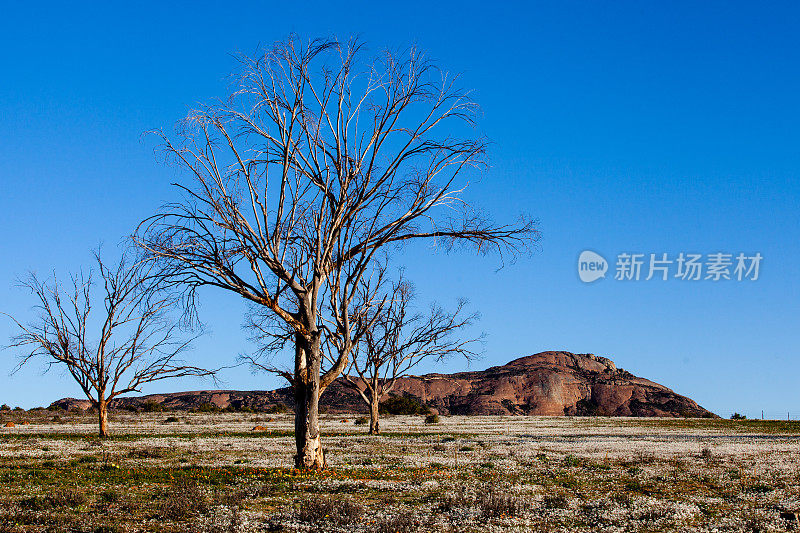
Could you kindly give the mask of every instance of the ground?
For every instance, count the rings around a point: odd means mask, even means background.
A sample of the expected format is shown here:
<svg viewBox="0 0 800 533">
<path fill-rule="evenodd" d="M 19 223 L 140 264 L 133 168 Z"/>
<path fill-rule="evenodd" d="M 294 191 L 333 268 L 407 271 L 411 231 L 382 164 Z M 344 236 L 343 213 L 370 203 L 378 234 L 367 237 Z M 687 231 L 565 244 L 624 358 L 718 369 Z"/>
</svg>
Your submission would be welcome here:
<svg viewBox="0 0 800 533">
<path fill-rule="evenodd" d="M 650 419 L 538 417 L 441 417 L 439 424 L 427 424 L 421 416 L 395 416 L 382 419 L 385 434 L 374 438 L 350 416 L 322 416 L 323 440 L 330 469 L 316 474 L 293 471 L 293 421 L 290 415 L 179 413 L 113 413 L 111 419 L 112 438 L 97 440 L 91 415 L 5 411 L 0 420 L 0 533 L 30 531 L 75 532 L 156 531 L 173 532 L 318 531 L 408 532 L 551 531 L 786 531 L 797 526 L 793 513 L 800 507 L 800 422 L 738 421 L 702 419 Z M 16 427 L 1 427 L 12 420 Z"/>
</svg>

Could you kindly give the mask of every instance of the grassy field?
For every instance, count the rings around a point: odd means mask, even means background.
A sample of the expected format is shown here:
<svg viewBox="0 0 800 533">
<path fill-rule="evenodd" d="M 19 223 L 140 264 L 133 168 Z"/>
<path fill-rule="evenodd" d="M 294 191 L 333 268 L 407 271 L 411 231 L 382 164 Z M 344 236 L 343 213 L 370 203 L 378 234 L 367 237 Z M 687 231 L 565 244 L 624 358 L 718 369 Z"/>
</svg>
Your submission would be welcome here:
<svg viewBox="0 0 800 533">
<path fill-rule="evenodd" d="M 114 436 L 101 442 L 94 435 L 94 419 L 87 415 L 5 411 L 0 417 L 0 427 L 12 420 L 16 427 L 0 428 L 0 533 L 30 531 L 77 532 L 157 531 L 178 532 L 315 531 L 412 532 L 543 531 L 786 531 L 798 527 L 793 512 L 800 509 L 800 422 L 531 417 L 442 417 L 439 424 L 425 424 L 422 417 L 400 416 L 383 418 L 384 435 L 372 437 L 350 416 L 323 416 L 323 433 L 330 469 L 312 474 L 292 470 L 293 421 L 290 415 L 154 413 L 114 413 L 110 424 Z"/>
</svg>

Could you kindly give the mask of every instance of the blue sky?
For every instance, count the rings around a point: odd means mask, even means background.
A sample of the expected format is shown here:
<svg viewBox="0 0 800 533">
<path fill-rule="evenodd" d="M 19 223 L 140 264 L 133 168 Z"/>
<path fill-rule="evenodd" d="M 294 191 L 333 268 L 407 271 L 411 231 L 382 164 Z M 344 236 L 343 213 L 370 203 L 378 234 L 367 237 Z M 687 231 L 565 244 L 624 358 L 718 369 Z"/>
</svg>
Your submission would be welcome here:
<svg viewBox="0 0 800 533">
<path fill-rule="evenodd" d="M 193 104 L 225 94 L 225 76 L 235 67 L 231 53 L 251 51 L 295 31 L 306 37 L 360 34 L 372 49 L 418 44 L 448 70 L 460 72 L 484 110 L 481 129 L 492 141 L 490 170 L 468 190 L 470 199 L 503 221 L 523 211 L 540 218 L 543 237 L 538 252 L 498 271 L 499 259 L 462 253 L 442 255 L 416 244 L 399 258 L 423 299 L 449 304 L 464 295 L 483 316 L 479 328 L 488 334 L 485 357 L 471 368 L 482 368 L 542 350 L 559 349 L 609 356 L 621 367 L 668 386 L 725 417 L 731 413 L 800 418 L 798 337 L 800 238 L 800 135 L 798 131 L 800 82 L 800 8 L 794 3 L 692 2 L 501 2 L 369 3 L 139 2 L 129 3 L 6 5 L 0 26 L 0 310 L 26 317 L 32 301 L 13 281 L 30 270 L 65 272 L 89 263 L 91 249 L 101 242 L 112 245 L 164 202 L 174 199 L 173 170 L 157 164 L 143 131 L 173 125 Z M 612 262 L 619 252 L 666 253 L 760 252 L 764 257 L 758 282 L 619 282 L 609 278 L 588 285 L 578 281 L 576 259 L 583 249 L 597 250 Z M 195 359 L 209 366 L 232 363 L 238 353 L 250 349 L 240 329 L 243 306 L 235 296 L 205 290 L 201 312 L 212 333 L 196 343 Z M 14 354 L 0 352 L 0 402 L 29 407 L 81 392 L 66 376 L 32 367 L 9 378 Z M 281 385 L 277 379 L 239 369 L 224 373 L 225 388 L 264 389 Z M 146 391 L 204 388 L 203 382 L 163 383 Z M 8 321 L 0 319 L 0 340 L 13 333 Z M 465 364 L 454 360 L 439 370 L 459 371 Z"/>
</svg>

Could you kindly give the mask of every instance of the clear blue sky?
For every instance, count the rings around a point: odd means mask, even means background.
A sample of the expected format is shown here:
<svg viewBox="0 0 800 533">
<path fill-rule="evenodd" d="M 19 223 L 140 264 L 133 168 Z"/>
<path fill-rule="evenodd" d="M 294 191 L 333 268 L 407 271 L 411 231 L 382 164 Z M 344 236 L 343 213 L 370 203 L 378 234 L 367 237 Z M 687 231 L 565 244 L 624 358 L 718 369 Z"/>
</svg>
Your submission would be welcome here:
<svg viewBox="0 0 800 533">
<path fill-rule="evenodd" d="M 373 49 L 417 43 L 447 69 L 461 72 L 485 112 L 481 128 L 493 141 L 490 172 L 470 189 L 470 198 L 504 221 L 523 211 L 539 217 L 544 237 L 539 252 L 497 272 L 498 260 L 465 254 L 433 255 L 421 245 L 410 248 L 403 259 L 423 298 L 448 304 L 465 295 L 484 316 L 480 328 L 488 333 L 485 359 L 472 365 L 478 369 L 542 350 L 559 349 L 605 355 L 633 373 L 663 383 L 725 417 L 735 410 L 747 414 L 800 418 L 799 296 L 800 232 L 800 104 L 800 8 L 792 2 L 569 2 L 271 3 L 231 2 L 212 4 L 196 2 L 6 4 L 0 23 L 0 310 L 26 317 L 32 300 L 13 283 L 28 270 L 64 272 L 88 263 L 91 249 L 101 241 L 112 245 L 161 204 L 174 198 L 173 171 L 156 163 L 144 130 L 171 126 L 194 103 L 225 94 L 224 77 L 235 67 L 230 53 L 251 51 L 295 31 L 306 37 L 361 34 Z M 618 252 L 759 252 L 765 257 L 757 282 L 617 282 L 609 278 L 589 285 L 579 282 L 575 264 L 579 253 L 588 247 L 613 260 Z M 201 312 L 213 333 L 198 342 L 194 355 L 202 365 L 228 364 L 249 347 L 240 329 L 243 305 L 233 296 L 206 290 Z M 4 351 L 0 356 L 0 402 L 29 407 L 81 392 L 68 378 L 56 371 L 42 377 L 35 366 L 9 378 L 14 356 Z M 281 385 L 277 379 L 240 369 L 225 373 L 225 388 L 262 389 Z M 204 384 L 190 381 L 161 384 L 146 391 L 199 388 Z M 0 320 L 0 339 L 6 340 L 13 329 Z M 445 370 L 461 370 L 464 364 L 454 361 Z"/>
</svg>

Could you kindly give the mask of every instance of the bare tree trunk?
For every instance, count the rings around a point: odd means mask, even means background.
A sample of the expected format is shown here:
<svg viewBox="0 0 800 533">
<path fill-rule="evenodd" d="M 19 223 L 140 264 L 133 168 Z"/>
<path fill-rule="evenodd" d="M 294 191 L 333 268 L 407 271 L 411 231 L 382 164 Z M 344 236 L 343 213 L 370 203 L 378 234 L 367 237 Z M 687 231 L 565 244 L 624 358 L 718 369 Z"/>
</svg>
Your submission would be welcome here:
<svg viewBox="0 0 800 533">
<path fill-rule="evenodd" d="M 101 399 L 98 403 L 99 437 L 104 438 L 109 436 L 108 425 L 107 400 Z"/>
<path fill-rule="evenodd" d="M 370 398 L 370 423 L 369 434 L 375 435 L 379 434 L 379 402 L 377 394 L 373 393 Z"/>
<path fill-rule="evenodd" d="M 312 469 L 317 470 L 325 468 L 325 460 L 320 438 L 319 423 L 320 372 L 321 356 L 318 343 L 312 345 L 308 351 L 303 346 L 303 341 L 298 339 L 296 345 L 296 363 L 294 388 L 295 400 L 295 435 L 296 445 L 295 466 L 300 469 Z"/>
</svg>

